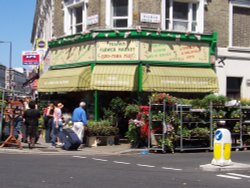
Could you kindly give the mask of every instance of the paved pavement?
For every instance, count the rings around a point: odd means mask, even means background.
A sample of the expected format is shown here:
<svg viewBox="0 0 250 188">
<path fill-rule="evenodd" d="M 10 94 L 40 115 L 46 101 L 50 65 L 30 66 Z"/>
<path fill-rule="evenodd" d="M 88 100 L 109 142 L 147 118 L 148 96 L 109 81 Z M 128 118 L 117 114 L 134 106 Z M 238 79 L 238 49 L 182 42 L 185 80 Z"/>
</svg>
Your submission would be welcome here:
<svg viewBox="0 0 250 188">
<path fill-rule="evenodd" d="M 132 149 L 128 143 L 122 143 L 118 145 L 99 146 L 95 147 L 87 147 L 79 148 L 78 150 L 74 151 L 66 151 L 59 147 L 55 148 L 51 148 L 51 144 L 50 143 L 46 143 L 41 139 L 40 138 L 38 142 L 33 149 L 29 149 L 27 143 L 22 143 L 22 149 L 17 148 L 19 147 L 14 146 L 4 147 L 0 148 L 0 153 L 17 153 L 38 154 L 42 154 L 63 155 L 112 155 L 128 154 L 133 153 L 139 153 L 144 151 L 148 149 L 144 148 L 146 149 Z"/>
</svg>

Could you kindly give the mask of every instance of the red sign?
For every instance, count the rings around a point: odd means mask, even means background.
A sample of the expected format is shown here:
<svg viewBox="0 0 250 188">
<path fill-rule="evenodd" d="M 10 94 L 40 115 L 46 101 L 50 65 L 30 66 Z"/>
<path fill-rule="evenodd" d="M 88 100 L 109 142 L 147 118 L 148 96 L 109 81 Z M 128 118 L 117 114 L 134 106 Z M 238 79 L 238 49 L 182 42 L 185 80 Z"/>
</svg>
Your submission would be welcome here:
<svg viewBox="0 0 250 188">
<path fill-rule="evenodd" d="M 40 61 L 40 54 L 38 52 L 34 51 L 30 51 L 26 52 L 23 52 L 22 55 L 22 61 L 23 65 L 39 65 Z"/>
</svg>

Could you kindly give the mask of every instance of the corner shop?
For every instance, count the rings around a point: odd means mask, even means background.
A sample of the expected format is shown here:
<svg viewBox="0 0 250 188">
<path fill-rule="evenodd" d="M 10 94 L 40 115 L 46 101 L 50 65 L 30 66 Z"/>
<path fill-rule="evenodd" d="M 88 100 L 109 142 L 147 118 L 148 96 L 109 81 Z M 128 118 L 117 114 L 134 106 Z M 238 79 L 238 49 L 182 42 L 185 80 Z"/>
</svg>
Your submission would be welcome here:
<svg viewBox="0 0 250 188">
<path fill-rule="evenodd" d="M 124 30 L 120 31 L 112 30 L 97 30 L 83 34 L 79 34 L 63 37 L 53 41 L 49 42 L 50 51 L 48 54 L 50 61 L 50 70 L 42 75 L 38 84 L 38 90 L 40 94 L 50 93 L 71 92 L 80 94 L 87 96 L 87 103 L 93 103 L 93 115 L 95 120 L 100 119 L 100 102 L 102 93 L 106 93 L 122 92 L 133 93 L 139 100 L 144 92 L 160 92 L 193 93 L 204 94 L 217 92 L 218 88 L 217 79 L 216 75 L 213 70 L 213 60 L 215 56 L 215 51 L 217 39 L 217 33 L 211 35 L 179 33 L 173 32 L 162 32 L 150 30 Z"/>
</svg>

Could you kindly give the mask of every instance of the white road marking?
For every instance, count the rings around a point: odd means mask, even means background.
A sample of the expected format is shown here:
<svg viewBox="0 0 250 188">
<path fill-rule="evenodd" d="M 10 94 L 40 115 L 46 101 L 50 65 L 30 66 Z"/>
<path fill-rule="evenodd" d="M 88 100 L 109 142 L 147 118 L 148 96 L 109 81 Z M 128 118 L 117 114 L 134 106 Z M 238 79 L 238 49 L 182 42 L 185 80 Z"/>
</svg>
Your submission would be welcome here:
<svg viewBox="0 0 250 188">
<path fill-rule="evenodd" d="M 243 178 L 232 176 L 226 175 L 218 174 L 220 175 L 216 175 L 216 176 L 225 178 L 234 179 L 241 179 Z"/>
<path fill-rule="evenodd" d="M 238 176 L 239 177 L 250 178 L 250 176 L 245 175 L 241 174 L 231 173 L 226 173 L 229 175 Z"/>
<path fill-rule="evenodd" d="M 136 165 L 139 166 L 152 168 L 156 166 L 147 165 L 139 164 Z"/>
<path fill-rule="evenodd" d="M 163 167 L 162 168 L 162 169 L 173 170 L 178 171 L 182 171 L 182 169 L 173 168 Z"/>
<path fill-rule="evenodd" d="M 86 158 L 88 157 L 78 156 L 73 156 L 71 157 L 78 158 Z"/>
<path fill-rule="evenodd" d="M 130 163 L 118 161 L 113 161 L 114 163 L 123 164 L 132 164 Z"/>
<path fill-rule="evenodd" d="M 104 161 L 105 162 L 109 160 L 95 158 L 91 158 L 94 160 L 100 161 Z"/>
</svg>

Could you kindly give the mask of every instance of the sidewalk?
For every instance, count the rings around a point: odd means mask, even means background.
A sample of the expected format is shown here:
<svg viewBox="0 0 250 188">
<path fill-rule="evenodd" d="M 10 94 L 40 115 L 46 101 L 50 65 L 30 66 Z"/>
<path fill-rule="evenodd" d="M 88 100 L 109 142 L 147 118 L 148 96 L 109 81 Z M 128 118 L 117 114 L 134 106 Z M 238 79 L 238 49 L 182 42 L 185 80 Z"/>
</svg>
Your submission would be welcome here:
<svg viewBox="0 0 250 188">
<path fill-rule="evenodd" d="M 130 144 L 126 143 L 124 143 L 117 145 L 100 146 L 96 147 L 86 147 L 79 149 L 76 151 L 66 151 L 59 147 L 55 148 L 51 148 L 51 144 L 49 143 L 45 143 L 42 139 L 38 141 L 38 142 L 33 149 L 29 149 L 27 143 L 21 143 L 21 144 L 23 148 L 21 149 L 15 146 L 7 147 L 0 148 L 0 153 L 10 153 L 31 154 L 36 154 L 57 155 L 114 155 L 129 154 L 134 153 L 134 154 L 138 153 L 138 154 L 142 151 L 148 150 L 146 149 L 132 149 L 130 148 Z"/>
</svg>

